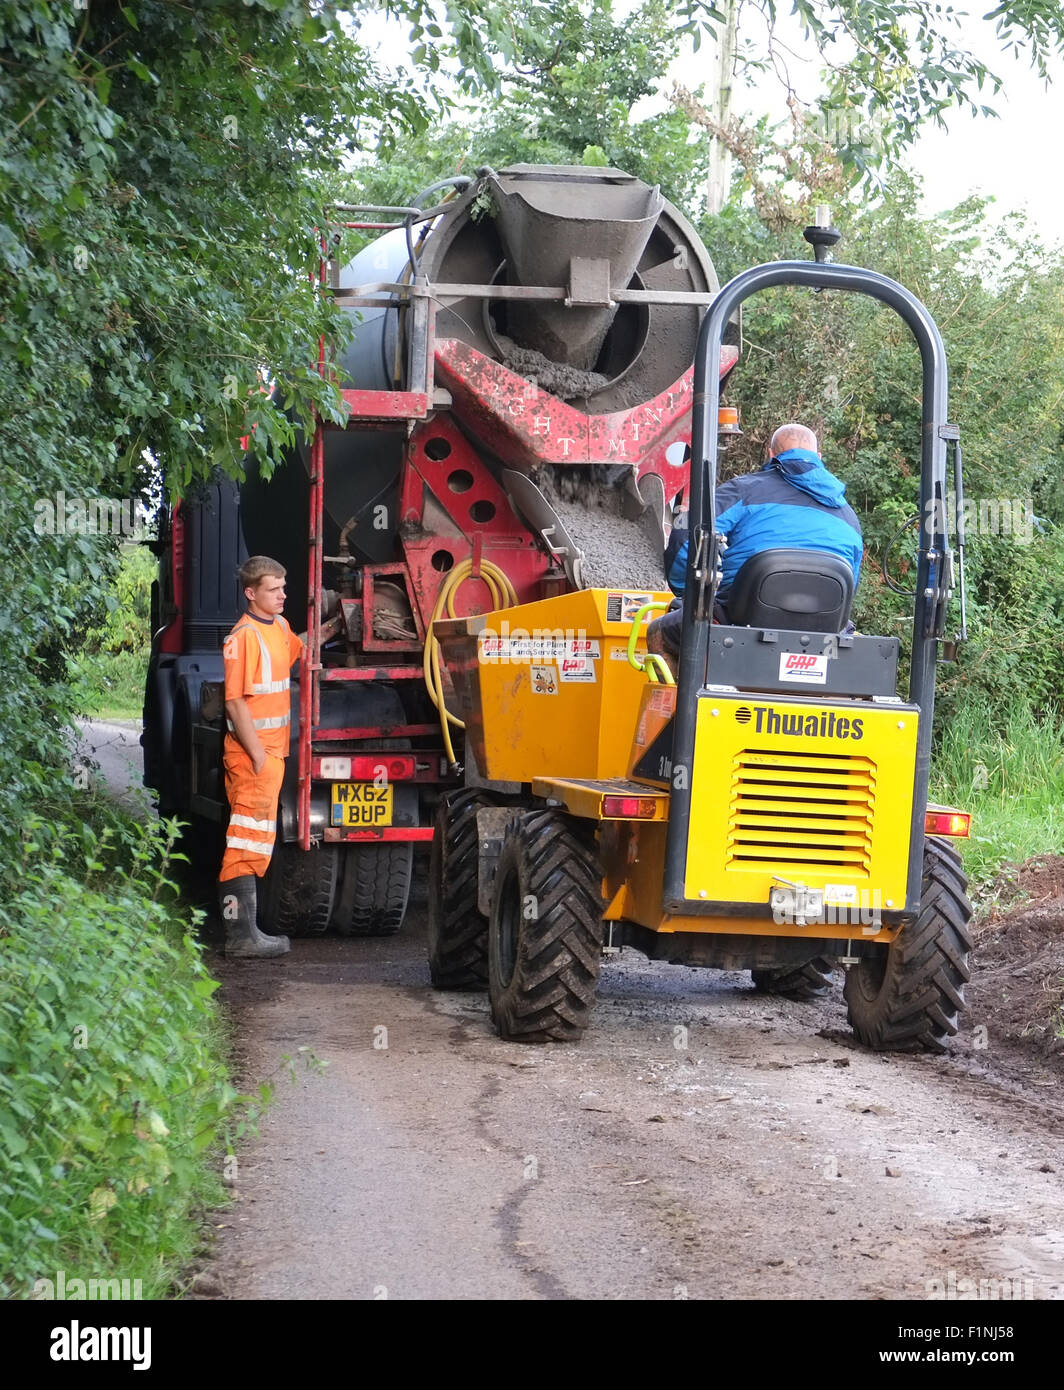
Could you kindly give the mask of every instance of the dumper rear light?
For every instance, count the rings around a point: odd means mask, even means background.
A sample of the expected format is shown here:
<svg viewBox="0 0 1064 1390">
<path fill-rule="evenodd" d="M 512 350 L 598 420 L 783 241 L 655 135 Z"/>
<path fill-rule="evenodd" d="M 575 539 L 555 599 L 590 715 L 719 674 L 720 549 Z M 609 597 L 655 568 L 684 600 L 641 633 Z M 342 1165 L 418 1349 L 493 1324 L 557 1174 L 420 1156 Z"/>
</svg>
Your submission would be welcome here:
<svg viewBox="0 0 1064 1390">
<path fill-rule="evenodd" d="M 657 798 L 644 797 L 607 795 L 602 799 L 601 814 L 603 818 L 652 819 L 656 815 Z"/>
<path fill-rule="evenodd" d="M 953 811 L 936 811 L 928 810 L 925 815 L 925 834 L 965 837 L 970 836 L 970 814 Z"/>
<path fill-rule="evenodd" d="M 364 755 L 323 757 L 321 761 L 321 776 L 328 780 L 341 780 L 386 782 L 413 779 L 416 771 L 414 755 L 400 756 L 378 753 Z"/>
</svg>

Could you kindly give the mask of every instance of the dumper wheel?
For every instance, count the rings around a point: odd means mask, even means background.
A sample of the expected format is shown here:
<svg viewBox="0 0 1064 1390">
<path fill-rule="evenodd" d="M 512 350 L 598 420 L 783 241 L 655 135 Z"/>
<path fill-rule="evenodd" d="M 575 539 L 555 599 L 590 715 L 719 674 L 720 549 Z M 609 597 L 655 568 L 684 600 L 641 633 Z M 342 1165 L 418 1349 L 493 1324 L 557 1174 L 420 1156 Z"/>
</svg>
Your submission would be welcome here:
<svg viewBox="0 0 1064 1390">
<path fill-rule="evenodd" d="M 319 936 L 327 930 L 334 902 L 338 873 L 338 855 L 335 847 L 330 845 L 313 846 L 305 852 L 296 843 L 276 843 L 268 872 L 258 884 L 258 926 L 268 934 L 295 936 Z"/>
<path fill-rule="evenodd" d="M 398 842 L 351 844 L 344 847 L 343 874 L 333 918 L 337 932 L 342 935 L 371 936 L 393 935 L 399 932 L 407 910 L 413 869 L 413 843 Z"/>
<path fill-rule="evenodd" d="M 489 994 L 493 1020 L 500 1036 L 509 1040 L 531 1043 L 578 1041 L 587 1026 L 600 970 L 603 934 L 601 885 L 602 878 L 592 826 L 551 810 L 520 813 L 508 827 L 498 860 L 489 921 Z"/>
<path fill-rule="evenodd" d="M 777 968 L 756 969 L 751 971 L 754 987 L 760 992 L 781 996 L 796 1002 L 811 1002 L 828 997 L 833 986 L 835 962 L 827 958 L 817 957 L 802 965 Z"/>
<path fill-rule="evenodd" d="M 434 987 L 442 989 L 486 989 L 488 981 L 488 918 L 478 910 L 479 840 L 477 822 L 477 809 L 497 805 L 496 800 L 480 790 L 464 790 L 441 797 L 437 808 L 430 859 L 428 885 L 428 943 L 430 978 Z"/>
<path fill-rule="evenodd" d="M 921 910 L 915 922 L 902 928 L 890 947 L 875 956 L 862 958 L 847 974 L 844 992 L 851 1026 L 860 1041 L 878 1051 L 945 1051 L 948 1039 L 957 1033 L 964 986 L 970 977 L 969 957 L 972 941 L 968 926 L 973 912 L 966 895 L 967 881 L 957 849 L 935 837 L 925 841 Z"/>
</svg>

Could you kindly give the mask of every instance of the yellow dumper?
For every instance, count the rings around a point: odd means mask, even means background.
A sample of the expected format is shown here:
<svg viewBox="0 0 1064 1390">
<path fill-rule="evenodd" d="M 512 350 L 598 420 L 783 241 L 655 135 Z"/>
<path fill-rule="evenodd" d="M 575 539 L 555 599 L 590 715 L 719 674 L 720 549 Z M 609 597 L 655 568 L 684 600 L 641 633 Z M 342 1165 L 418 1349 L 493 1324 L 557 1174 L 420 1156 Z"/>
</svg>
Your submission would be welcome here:
<svg viewBox="0 0 1064 1390">
<path fill-rule="evenodd" d="M 970 907 L 960 860 L 948 837 L 969 833 L 966 813 L 927 804 L 935 671 L 956 571 L 945 512 L 947 452 L 952 449 L 959 559 L 963 561 L 959 433 L 946 419 L 945 359 L 938 332 L 923 306 L 892 280 L 853 267 L 795 262 L 758 267 L 724 287 L 704 321 L 696 366 L 689 563 L 678 673 L 646 650 L 646 624 L 671 601 L 669 594 L 591 588 L 471 618 L 434 623 L 453 714 L 464 722 L 472 785 L 441 800 L 436 821 L 430 888 L 430 968 L 440 988 L 488 987 L 493 1019 L 501 1036 L 520 1041 L 576 1040 L 587 1025 L 603 955 L 629 944 L 656 958 L 699 966 L 752 970 L 757 986 L 803 1000 L 822 994 L 841 963 L 851 1026 L 864 1043 L 885 1050 L 941 1049 L 956 1030 L 968 969 Z M 826 555 L 811 573 L 808 552 L 768 551 L 747 562 L 729 595 L 729 624 L 712 622 L 721 544 L 713 529 L 717 455 L 718 362 L 724 325 L 747 294 L 779 282 L 868 293 L 893 306 L 912 328 L 923 357 L 925 378 L 922 474 L 923 512 L 907 698 L 896 694 L 899 639 L 857 635 L 848 624 L 853 586 L 846 565 Z"/>
</svg>

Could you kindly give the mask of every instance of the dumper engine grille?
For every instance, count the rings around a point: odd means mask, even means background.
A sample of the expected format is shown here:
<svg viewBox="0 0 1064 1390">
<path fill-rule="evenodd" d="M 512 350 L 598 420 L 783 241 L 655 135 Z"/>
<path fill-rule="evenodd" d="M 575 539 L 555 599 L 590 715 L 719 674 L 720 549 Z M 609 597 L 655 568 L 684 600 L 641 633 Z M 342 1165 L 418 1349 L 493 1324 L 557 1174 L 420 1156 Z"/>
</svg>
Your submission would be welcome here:
<svg viewBox="0 0 1064 1390">
<path fill-rule="evenodd" d="M 798 865 L 842 869 L 851 875 L 868 873 L 871 857 L 876 790 L 876 766 L 868 757 L 753 750 L 743 750 L 734 760 L 731 782 L 727 866 L 780 866 L 784 861 Z"/>
</svg>

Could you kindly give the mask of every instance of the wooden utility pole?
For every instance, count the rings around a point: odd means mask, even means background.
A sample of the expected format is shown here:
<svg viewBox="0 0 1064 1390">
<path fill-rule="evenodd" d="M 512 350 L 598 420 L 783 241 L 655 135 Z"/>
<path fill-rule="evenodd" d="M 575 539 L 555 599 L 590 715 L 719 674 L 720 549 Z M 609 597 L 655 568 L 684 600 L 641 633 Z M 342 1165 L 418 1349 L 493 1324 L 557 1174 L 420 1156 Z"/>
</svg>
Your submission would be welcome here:
<svg viewBox="0 0 1064 1390">
<path fill-rule="evenodd" d="M 725 21 L 718 30 L 716 38 L 717 59 L 712 68 L 706 96 L 710 112 L 720 127 L 726 127 L 731 115 L 737 35 L 738 0 L 719 0 L 725 15 Z M 707 183 L 707 209 L 710 215 L 717 215 L 724 206 L 730 190 L 731 170 L 731 154 L 719 136 L 712 135 L 710 147 L 710 165 Z"/>
</svg>

